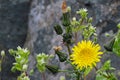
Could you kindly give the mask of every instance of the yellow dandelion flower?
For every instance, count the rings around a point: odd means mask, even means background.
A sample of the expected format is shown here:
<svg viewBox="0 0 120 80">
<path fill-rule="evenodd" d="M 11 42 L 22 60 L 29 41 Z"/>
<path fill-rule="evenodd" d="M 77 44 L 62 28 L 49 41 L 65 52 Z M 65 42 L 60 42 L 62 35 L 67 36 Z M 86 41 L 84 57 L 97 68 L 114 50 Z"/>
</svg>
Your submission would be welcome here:
<svg viewBox="0 0 120 80">
<path fill-rule="evenodd" d="M 72 48 L 73 52 L 70 57 L 70 61 L 71 60 L 73 65 L 77 65 L 76 66 L 77 69 L 81 69 L 89 67 L 92 68 L 92 67 L 97 65 L 95 64 L 100 61 L 101 56 L 100 55 L 104 53 L 102 52 L 100 52 L 101 46 L 100 48 L 99 44 L 94 44 L 94 42 L 90 41 L 82 40 L 84 41 L 78 42 L 78 44 Z"/>
</svg>

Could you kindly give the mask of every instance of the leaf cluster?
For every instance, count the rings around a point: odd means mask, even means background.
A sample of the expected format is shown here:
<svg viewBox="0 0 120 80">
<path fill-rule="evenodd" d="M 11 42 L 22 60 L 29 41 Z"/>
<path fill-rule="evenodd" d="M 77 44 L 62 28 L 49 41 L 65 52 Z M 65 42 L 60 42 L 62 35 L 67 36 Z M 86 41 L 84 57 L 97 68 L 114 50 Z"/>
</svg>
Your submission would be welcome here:
<svg viewBox="0 0 120 80">
<path fill-rule="evenodd" d="M 26 71 L 28 66 L 28 59 L 30 52 L 29 50 L 22 48 L 18 46 L 17 49 L 17 50 L 10 49 L 9 52 L 13 57 L 14 55 L 15 61 L 13 64 L 13 66 L 11 70 L 14 72 L 17 70 L 20 71 Z"/>
</svg>

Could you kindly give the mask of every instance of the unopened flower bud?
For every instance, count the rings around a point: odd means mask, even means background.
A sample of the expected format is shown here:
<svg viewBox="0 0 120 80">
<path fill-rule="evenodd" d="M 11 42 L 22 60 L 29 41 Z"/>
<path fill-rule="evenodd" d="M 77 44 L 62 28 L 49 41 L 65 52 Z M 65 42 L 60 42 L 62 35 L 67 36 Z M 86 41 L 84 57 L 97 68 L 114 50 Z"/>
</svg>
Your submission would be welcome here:
<svg viewBox="0 0 120 80">
<path fill-rule="evenodd" d="M 109 33 L 105 33 L 105 36 L 108 37 L 111 35 Z"/>
<path fill-rule="evenodd" d="M 4 57 L 5 55 L 5 51 L 3 49 L 1 52 L 1 56 Z"/>
<path fill-rule="evenodd" d="M 63 32 L 63 31 L 60 25 L 58 25 L 58 24 L 54 26 L 54 29 L 58 35 L 62 34 Z"/>
<path fill-rule="evenodd" d="M 28 67 L 28 65 L 24 64 L 23 66 L 23 70 L 26 71 Z"/>
<path fill-rule="evenodd" d="M 66 42 L 67 44 L 71 44 L 72 34 L 70 33 L 65 33 L 63 36 L 63 42 Z"/>
<path fill-rule="evenodd" d="M 46 65 L 46 68 L 54 74 L 56 74 L 58 71 L 59 67 L 54 65 Z"/>
<path fill-rule="evenodd" d="M 54 52 L 58 55 L 60 62 L 62 62 L 66 61 L 67 57 L 67 54 L 64 53 L 57 50 Z"/>
<path fill-rule="evenodd" d="M 120 30 L 120 22 L 117 26 Z"/>
<path fill-rule="evenodd" d="M 72 17 L 74 18 L 71 20 L 76 21 L 76 17 Z"/>
<path fill-rule="evenodd" d="M 52 48 L 56 51 L 58 51 L 62 50 L 62 47 L 60 46 L 55 46 Z"/>
<path fill-rule="evenodd" d="M 69 12 L 65 12 L 67 13 L 63 13 L 62 20 L 63 27 L 64 26 L 66 27 L 70 25 L 70 16 Z"/>
<path fill-rule="evenodd" d="M 65 13 L 67 12 L 67 6 L 66 1 L 63 1 L 62 6 L 62 12 Z"/>
<path fill-rule="evenodd" d="M 69 12 L 71 11 L 71 7 L 69 5 L 67 8 L 68 13 Z"/>
<path fill-rule="evenodd" d="M 94 20 L 93 19 L 91 16 L 88 20 L 89 24 L 90 23 Z"/>
</svg>

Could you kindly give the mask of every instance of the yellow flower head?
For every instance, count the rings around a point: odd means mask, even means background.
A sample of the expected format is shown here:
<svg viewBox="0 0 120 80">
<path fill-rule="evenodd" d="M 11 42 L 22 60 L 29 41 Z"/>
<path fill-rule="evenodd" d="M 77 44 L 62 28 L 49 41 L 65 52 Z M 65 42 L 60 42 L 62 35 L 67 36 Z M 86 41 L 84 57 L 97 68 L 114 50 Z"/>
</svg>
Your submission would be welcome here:
<svg viewBox="0 0 120 80">
<path fill-rule="evenodd" d="M 98 50 L 100 50 L 100 48 L 99 44 L 94 44 L 94 42 L 90 41 L 82 40 L 84 41 L 78 42 L 78 44 L 72 48 L 73 52 L 70 57 L 70 59 L 72 62 L 72 64 L 76 65 L 77 69 L 81 69 L 89 67 L 92 68 L 94 66 L 96 66 L 96 62 L 99 62 L 101 57 L 101 56 L 99 55 L 104 54 Z"/>
</svg>

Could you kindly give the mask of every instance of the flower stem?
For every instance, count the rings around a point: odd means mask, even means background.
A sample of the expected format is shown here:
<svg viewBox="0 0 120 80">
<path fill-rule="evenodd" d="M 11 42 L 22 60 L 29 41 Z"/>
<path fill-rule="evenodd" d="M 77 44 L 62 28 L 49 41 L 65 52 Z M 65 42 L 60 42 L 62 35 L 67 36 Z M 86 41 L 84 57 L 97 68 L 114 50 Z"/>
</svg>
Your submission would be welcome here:
<svg viewBox="0 0 120 80">
<path fill-rule="evenodd" d="M 78 40 L 78 36 L 76 31 L 75 33 L 75 44 L 77 45 Z"/>
<path fill-rule="evenodd" d="M 78 71 L 77 76 L 77 80 L 81 79 L 80 78 L 80 73 Z"/>
<path fill-rule="evenodd" d="M 0 72 L 2 72 L 2 68 L 3 56 L 2 57 L 0 63 Z"/>
<path fill-rule="evenodd" d="M 71 50 L 69 44 L 66 44 L 68 50 L 69 56 L 71 54 Z"/>
<path fill-rule="evenodd" d="M 42 73 L 43 80 L 46 80 L 45 73 Z"/>
<path fill-rule="evenodd" d="M 63 70 L 57 70 L 60 72 L 72 72 L 73 73 L 75 71 Z"/>
</svg>

